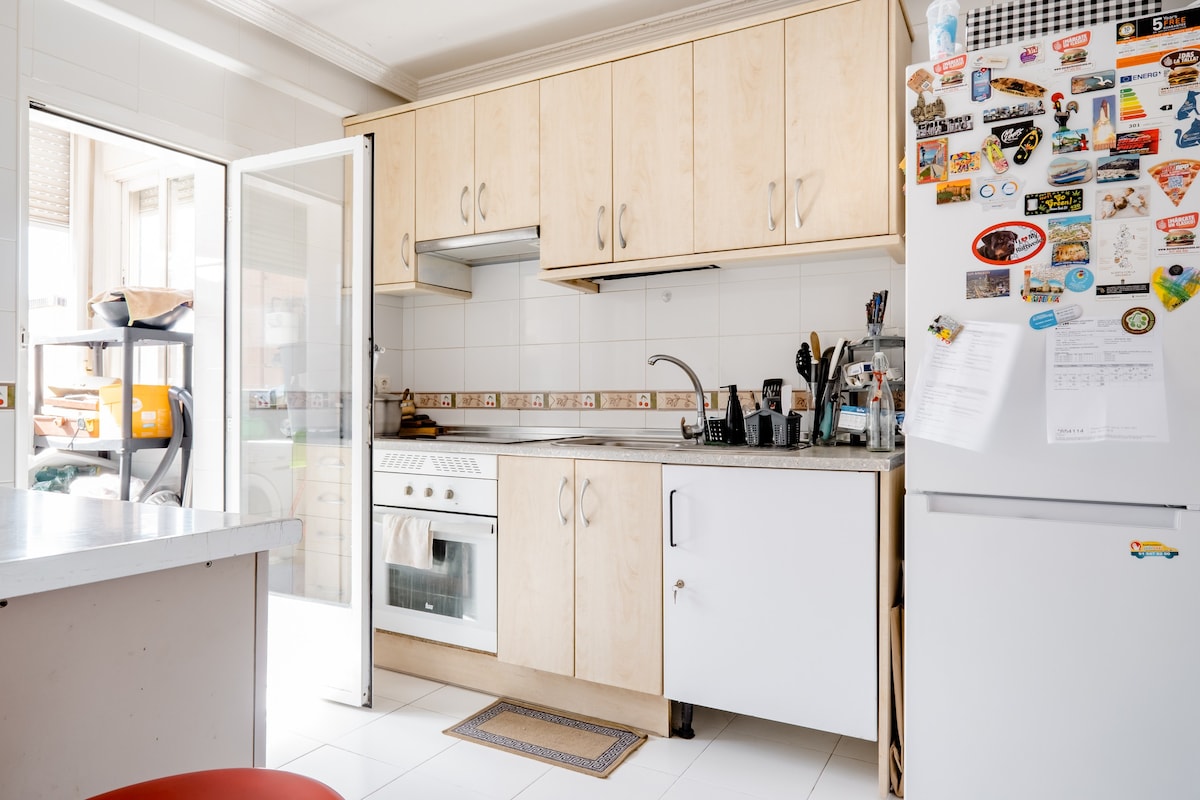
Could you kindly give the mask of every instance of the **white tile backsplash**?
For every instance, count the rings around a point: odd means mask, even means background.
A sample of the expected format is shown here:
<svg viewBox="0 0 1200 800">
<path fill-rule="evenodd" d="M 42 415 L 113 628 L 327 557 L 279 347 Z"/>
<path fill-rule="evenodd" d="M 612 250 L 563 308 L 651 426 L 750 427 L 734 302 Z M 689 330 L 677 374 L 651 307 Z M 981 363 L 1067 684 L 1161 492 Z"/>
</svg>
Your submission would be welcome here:
<svg viewBox="0 0 1200 800">
<path fill-rule="evenodd" d="M 415 391 L 425 389 L 452 392 L 463 391 L 465 387 L 464 378 L 464 369 L 465 349 L 458 348 L 413 350 L 414 377 L 420 375 L 420 383 L 414 383 L 411 388 Z"/>
<path fill-rule="evenodd" d="M 465 303 L 465 343 L 467 347 L 516 346 L 520 339 L 520 305 L 516 302 L 494 301 Z"/>
<path fill-rule="evenodd" d="M 579 341 L 580 321 L 580 297 L 577 291 L 570 295 L 562 296 L 529 298 L 520 300 L 520 344 L 525 345 L 540 345 Z"/>
<path fill-rule="evenodd" d="M 579 338 L 581 342 L 640 341 L 645 338 L 647 297 L 645 290 L 605 292 L 580 297 Z"/>
<path fill-rule="evenodd" d="M 702 338 L 646 340 L 645 359 L 655 354 L 666 354 L 684 361 L 695 373 L 707 391 L 718 387 L 720 337 L 711 336 Z M 693 385 L 685 372 L 675 364 L 662 360 L 653 365 L 646 365 L 646 388 L 652 390 L 693 390 Z"/>
<path fill-rule="evenodd" d="M 454 305 L 422 307 L 414 309 L 414 327 L 413 348 L 419 350 L 441 348 L 462 348 L 465 343 L 465 312 L 463 303 L 459 302 Z"/>
<path fill-rule="evenodd" d="M 464 391 L 478 391 L 513 392 L 521 390 L 520 371 L 520 348 L 514 345 L 498 347 L 472 347 L 465 349 L 465 380 Z M 430 386 L 435 391 L 440 387 Z"/>
<path fill-rule="evenodd" d="M 719 377 L 719 385 L 737 384 L 740 391 L 761 390 L 763 379 L 780 378 L 787 384 L 797 384 L 799 377 L 795 370 L 795 355 L 802 340 L 796 333 L 783 334 L 725 336 L 720 338 L 719 362 L 721 366 Z"/>
<path fill-rule="evenodd" d="M 719 334 L 719 286 L 715 281 L 709 284 L 681 286 L 657 290 L 648 290 L 646 310 L 646 338 L 652 339 L 715 336 Z"/>
<path fill-rule="evenodd" d="M 734 332 L 741 334 L 775 334 L 798 331 L 800 319 L 800 280 L 798 276 L 790 276 L 768 281 L 757 281 L 729 283 L 723 280 L 720 286 L 720 299 L 719 332 L 723 337 Z"/>
<path fill-rule="evenodd" d="M 586 390 L 639 390 L 645 388 L 647 366 L 644 340 L 611 342 L 585 342 L 579 344 L 580 362 L 580 388 Z"/>
<path fill-rule="evenodd" d="M 525 345 L 520 348 L 519 368 L 520 372 L 520 391 L 575 391 L 581 388 L 579 381 L 580 351 L 578 341 L 561 344 L 547 344 Z"/>
</svg>

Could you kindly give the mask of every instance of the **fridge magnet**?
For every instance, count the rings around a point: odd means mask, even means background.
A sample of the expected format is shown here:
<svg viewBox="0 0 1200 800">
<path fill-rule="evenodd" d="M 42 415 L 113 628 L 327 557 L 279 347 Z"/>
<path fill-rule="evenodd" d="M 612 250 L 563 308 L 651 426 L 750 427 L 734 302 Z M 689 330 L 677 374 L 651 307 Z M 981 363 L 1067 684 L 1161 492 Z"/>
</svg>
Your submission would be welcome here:
<svg viewBox="0 0 1200 800">
<path fill-rule="evenodd" d="M 1181 129 L 1175 129 L 1177 147 L 1182 148 L 1188 148 L 1200 145 L 1200 119 L 1195 119 L 1191 126 L 1186 132 Z"/>
<path fill-rule="evenodd" d="M 1156 221 L 1155 225 L 1158 230 L 1164 234 L 1163 248 L 1173 252 L 1187 251 L 1195 245 L 1195 229 L 1200 218 L 1200 214 L 1194 212 L 1165 218 Z"/>
<path fill-rule="evenodd" d="M 972 114 L 965 114 L 955 117 L 934 119 L 923 122 L 918 122 L 915 138 L 920 139 L 931 138 L 937 136 L 944 136 L 956 133 L 972 130 L 974 125 Z M 939 98 L 935 103 L 942 102 Z"/>
<path fill-rule="evenodd" d="M 1008 170 L 1009 166 L 1007 158 L 1003 152 L 1001 143 L 997 135 L 991 134 L 984 139 L 982 145 L 982 150 L 993 170 L 998 174 L 1002 174 Z"/>
<path fill-rule="evenodd" d="M 1122 189 L 1100 190 L 1096 192 L 1096 219 L 1103 220 L 1117 218 L 1134 218 L 1146 216 L 1149 212 L 1148 199 L 1150 187 L 1143 185 L 1136 186 L 1128 186 Z"/>
<path fill-rule="evenodd" d="M 952 203 L 971 201 L 971 181 L 968 179 L 938 183 L 936 191 L 936 204 L 940 205 Z"/>
<path fill-rule="evenodd" d="M 1001 55 L 983 52 L 974 56 L 971 61 L 971 65 L 976 68 L 1003 69 L 1007 67 L 1009 57 Z"/>
<path fill-rule="evenodd" d="M 1054 191 L 1028 194 L 1024 195 L 1026 216 L 1051 214 L 1056 213 L 1081 211 L 1083 207 L 1083 189 L 1065 189 Z"/>
<path fill-rule="evenodd" d="M 934 75 L 922 67 L 918 67 L 907 80 L 906 85 L 914 92 L 919 95 L 926 91 L 932 91 L 934 82 Z"/>
<path fill-rule="evenodd" d="M 948 164 L 950 175 L 975 173 L 980 170 L 982 162 L 982 155 L 980 151 L 966 151 L 958 153 L 951 154 Z"/>
<path fill-rule="evenodd" d="M 1064 96 L 1061 92 L 1056 92 L 1051 97 L 1051 101 L 1054 109 L 1053 118 L 1058 127 L 1058 132 L 1064 132 L 1068 130 L 1067 125 L 1071 115 L 1078 111 L 1079 107 L 1077 102 L 1073 100 L 1063 104 Z"/>
<path fill-rule="evenodd" d="M 1115 101 L 1112 95 L 1093 98 L 1093 113 L 1092 146 L 1093 150 L 1110 150 L 1115 143 L 1116 134 L 1111 118 L 1111 114 Z"/>
<path fill-rule="evenodd" d="M 1047 226 L 1047 234 L 1051 244 L 1051 263 L 1057 266 L 1081 266 L 1090 263 L 1089 241 L 1092 231 L 1091 215 L 1084 215 L 1051 219 Z"/>
<path fill-rule="evenodd" d="M 1089 132 L 1083 128 L 1076 130 L 1061 130 L 1051 133 L 1052 153 L 1059 154 L 1085 151 L 1089 150 Z"/>
<path fill-rule="evenodd" d="M 1042 115 L 1046 113 L 1044 101 L 1038 100 L 985 109 L 982 113 L 982 121 L 988 124 L 1001 121 Z"/>
<path fill-rule="evenodd" d="M 1000 265 L 1007 263 L 1019 263 L 1035 257 L 1046 244 L 1046 236 L 1042 228 L 1032 223 L 1023 221 L 1008 221 L 991 226 L 976 236 L 972 245 L 972 251 L 976 258 L 986 263 Z"/>
<path fill-rule="evenodd" d="M 1051 47 L 1058 55 L 1058 64 L 1057 71 L 1076 71 L 1090 64 L 1087 48 L 1090 44 L 1091 31 L 1083 31 L 1053 42 Z"/>
<path fill-rule="evenodd" d="M 990 133 L 999 140 L 1001 147 L 1006 149 L 1016 147 L 1020 144 L 1024 136 L 1035 127 L 1031 119 L 1019 122 L 1011 123 L 1007 125 L 993 127 Z"/>
<path fill-rule="evenodd" d="M 968 60 L 966 54 L 959 54 L 937 62 L 933 64 L 932 69 L 939 79 L 941 88 L 959 88 L 965 85 L 965 76 L 964 72 L 968 67 Z"/>
<path fill-rule="evenodd" d="M 973 195 L 978 203 L 986 210 L 995 210 L 1015 207 L 1021 188 L 1021 183 L 1014 178 L 974 178 L 973 183 Z"/>
<path fill-rule="evenodd" d="M 1057 186 L 1070 185 L 1087 182 L 1092 179 L 1092 166 L 1090 161 L 1085 158 L 1071 158 L 1063 156 L 1050 161 L 1047 172 L 1047 181 L 1052 185 Z"/>
<path fill-rule="evenodd" d="M 1055 266 L 1048 264 L 1038 264 L 1027 267 L 1024 271 L 1024 279 L 1021 295 L 1024 302 L 1037 303 L 1059 303 L 1065 291 L 1065 282 L 1068 268 Z"/>
<path fill-rule="evenodd" d="M 950 343 L 962 331 L 962 325 L 948 315 L 940 315 L 928 326 L 927 330 L 934 334 L 936 338 L 945 343 Z"/>
<path fill-rule="evenodd" d="M 1084 292 L 1090 289 L 1094 284 L 1094 277 L 1092 272 L 1088 269 L 1084 267 L 1077 267 L 1068 271 L 1065 283 L 1067 290 L 1073 292 Z"/>
<path fill-rule="evenodd" d="M 1118 220 L 1095 224 L 1091 250 L 1091 267 L 1096 274 L 1096 297 L 1118 298 L 1150 294 L 1150 255 L 1151 225 L 1134 221 Z"/>
<path fill-rule="evenodd" d="M 1040 85 L 1024 79 L 1006 76 L 991 79 L 990 84 L 997 91 L 1027 97 L 1040 97 L 1044 96 L 1046 89 Z"/>
<path fill-rule="evenodd" d="M 1039 312 L 1030 317 L 1029 321 L 1030 327 L 1036 330 L 1042 330 L 1081 318 L 1083 314 L 1083 308 L 1075 303 L 1070 305 L 1062 305 L 1054 309 Z"/>
<path fill-rule="evenodd" d="M 1053 244 L 1051 248 L 1051 266 L 1062 266 L 1075 267 L 1089 263 L 1090 258 L 1088 242 L 1083 241 L 1063 242 Z"/>
<path fill-rule="evenodd" d="M 1044 59 L 1044 48 L 1040 43 L 1024 45 L 1019 55 L 1018 60 L 1022 66 L 1028 66 L 1043 63 Z"/>
<path fill-rule="evenodd" d="M 1142 559 L 1148 556 L 1153 557 L 1163 557 L 1170 559 L 1179 555 L 1179 551 L 1175 548 L 1156 541 L 1135 541 L 1130 541 L 1130 555 L 1139 559 Z"/>
<path fill-rule="evenodd" d="M 940 76 L 939 75 L 937 91 L 942 92 L 962 88 L 965 84 L 965 76 L 962 70 L 956 70 Z"/>
<path fill-rule="evenodd" d="M 1154 313 L 1150 309 L 1143 307 L 1134 307 L 1127 310 L 1121 317 L 1122 328 L 1129 334 L 1138 335 L 1147 333 L 1154 328 L 1156 320 Z"/>
<path fill-rule="evenodd" d="M 917 184 L 941 182 L 945 180 L 947 173 L 947 163 L 948 139 L 940 138 L 917 143 L 917 150 L 918 168 L 916 178 Z"/>
<path fill-rule="evenodd" d="M 945 118 L 945 106 L 944 102 L 941 98 L 937 98 L 931 102 L 926 101 L 923 93 L 918 95 L 916 104 L 909 112 L 914 122 L 919 125 L 941 119 Z"/>
<path fill-rule="evenodd" d="M 1198 92 L 1195 90 L 1189 90 L 1185 100 L 1176 112 L 1176 121 L 1183 121 L 1198 116 L 1197 101 L 1197 96 Z"/>
<path fill-rule="evenodd" d="M 1032 154 L 1042 139 L 1042 130 L 1037 127 L 1032 127 L 1021 139 L 1015 152 L 1013 158 L 1014 163 L 1018 165 L 1024 165 Z"/>
<path fill-rule="evenodd" d="M 1147 170 L 1150 175 L 1175 206 L 1179 205 L 1200 169 L 1200 161 L 1189 159 L 1176 159 L 1155 164 Z"/>
<path fill-rule="evenodd" d="M 1071 79 L 1070 90 L 1072 94 L 1080 94 L 1110 89 L 1115 86 L 1116 75 L 1113 69 L 1099 72 L 1082 75 L 1074 75 Z"/>
<path fill-rule="evenodd" d="M 981 68 L 972 71 L 971 84 L 971 98 L 973 102 L 983 102 L 991 98 L 992 88 L 990 83 L 991 77 L 991 68 Z"/>
<path fill-rule="evenodd" d="M 1140 166 L 1140 156 L 1135 154 L 1126 154 L 1122 155 L 1112 155 L 1098 158 L 1096 164 L 1096 183 L 1118 182 L 1138 179 L 1141 175 Z"/>
<path fill-rule="evenodd" d="M 1151 283 L 1155 293 L 1168 311 L 1173 311 L 1193 297 L 1200 289 L 1200 270 L 1175 264 L 1167 268 L 1159 267 L 1153 273 Z"/>
<path fill-rule="evenodd" d="M 966 288 L 965 299 L 984 299 L 1010 296 L 1010 269 L 1004 268 L 1002 269 L 995 269 L 972 271 L 966 272 Z"/>
<path fill-rule="evenodd" d="M 1158 153 L 1159 131 L 1155 129 L 1117 133 L 1114 144 L 1110 151 L 1114 154 L 1125 154 L 1154 155 Z"/>
</svg>

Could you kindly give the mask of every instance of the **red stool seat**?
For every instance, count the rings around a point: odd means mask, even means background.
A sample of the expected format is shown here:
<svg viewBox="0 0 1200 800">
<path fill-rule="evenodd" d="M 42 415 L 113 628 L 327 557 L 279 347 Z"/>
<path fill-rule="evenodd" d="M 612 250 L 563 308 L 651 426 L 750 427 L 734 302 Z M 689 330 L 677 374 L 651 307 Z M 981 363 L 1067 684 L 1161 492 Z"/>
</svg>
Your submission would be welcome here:
<svg viewBox="0 0 1200 800">
<path fill-rule="evenodd" d="M 342 796 L 324 784 L 308 777 L 283 771 L 251 768 L 232 768 L 192 772 L 155 779 L 113 790 L 93 797 L 88 800 L 345 800 Z"/>
</svg>

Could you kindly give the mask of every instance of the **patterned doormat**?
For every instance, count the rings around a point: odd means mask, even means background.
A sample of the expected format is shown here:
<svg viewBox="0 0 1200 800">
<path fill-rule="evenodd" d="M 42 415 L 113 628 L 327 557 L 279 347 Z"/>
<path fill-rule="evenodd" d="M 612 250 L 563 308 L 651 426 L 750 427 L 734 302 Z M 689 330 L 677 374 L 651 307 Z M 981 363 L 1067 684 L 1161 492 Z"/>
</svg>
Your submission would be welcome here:
<svg viewBox="0 0 1200 800">
<path fill-rule="evenodd" d="M 566 716 L 553 711 L 502 699 L 469 718 L 445 730 L 445 734 L 510 752 L 601 778 L 606 777 L 631 753 L 647 739 L 646 735 L 614 724 L 592 719 Z"/>
</svg>

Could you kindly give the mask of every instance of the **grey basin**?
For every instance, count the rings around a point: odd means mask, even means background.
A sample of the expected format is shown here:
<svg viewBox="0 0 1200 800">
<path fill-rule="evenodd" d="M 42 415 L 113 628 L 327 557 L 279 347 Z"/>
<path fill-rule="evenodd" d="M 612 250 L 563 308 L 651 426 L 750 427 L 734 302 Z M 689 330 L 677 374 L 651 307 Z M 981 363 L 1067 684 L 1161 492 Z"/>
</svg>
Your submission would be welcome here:
<svg viewBox="0 0 1200 800">
<path fill-rule="evenodd" d="M 699 446 L 690 441 L 679 439 L 594 436 L 583 436 L 552 441 L 550 444 L 557 446 L 589 446 L 652 450 L 687 448 L 698 448 Z"/>
</svg>

